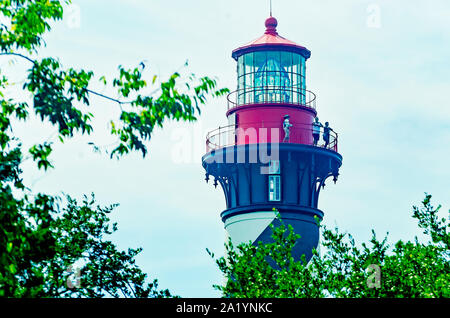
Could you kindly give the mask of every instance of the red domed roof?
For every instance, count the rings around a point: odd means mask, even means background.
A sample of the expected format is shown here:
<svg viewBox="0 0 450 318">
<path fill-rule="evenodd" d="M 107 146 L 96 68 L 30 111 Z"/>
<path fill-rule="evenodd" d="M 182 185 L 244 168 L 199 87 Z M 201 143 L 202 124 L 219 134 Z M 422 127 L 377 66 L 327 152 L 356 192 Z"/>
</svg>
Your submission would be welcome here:
<svg viewBox="0 0 450 318">
<path fill-rule="evenodd" d="M 246 53 L 257 51 L 268 50 L 278 50 L 289 51 L 297 53 L 302 55 L 307 59 L 310 57 L 311 53 L 308 49 L 293 42 L 279 35 L 278 34 L 276 28 L 278 23 L 276 18 L 272 17 L 267 18 L 265 22 L 266 30 L 262 36 L 251 42 L 232 51 L 232 57 L 236 60 L 240 56 Z"/>
</svg>

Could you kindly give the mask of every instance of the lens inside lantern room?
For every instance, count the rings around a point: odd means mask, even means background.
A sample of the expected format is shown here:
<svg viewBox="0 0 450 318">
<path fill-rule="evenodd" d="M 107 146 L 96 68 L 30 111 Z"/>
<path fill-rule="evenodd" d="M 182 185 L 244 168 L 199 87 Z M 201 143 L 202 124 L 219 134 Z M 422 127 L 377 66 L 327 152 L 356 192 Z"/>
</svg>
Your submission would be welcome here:
<svg viewBox="0 0 450 318">
<path fill-rule="evenodd" d="M 262 51 L 258 52 L 253 52 L 242 55 L 238 58 L 238 101 L 239 105 L 251 103 L 305 103 L 305 58 L 301 55 L 295 53 L 282 51 Z"/>
</svg>

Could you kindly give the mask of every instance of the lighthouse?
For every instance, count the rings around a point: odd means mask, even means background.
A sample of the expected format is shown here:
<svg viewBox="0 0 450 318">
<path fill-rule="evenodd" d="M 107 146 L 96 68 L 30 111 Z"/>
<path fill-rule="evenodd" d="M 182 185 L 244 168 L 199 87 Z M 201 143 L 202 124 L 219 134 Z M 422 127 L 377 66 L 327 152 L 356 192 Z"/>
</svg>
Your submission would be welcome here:
<svg viewBox="0 0 450 318">
<path fill-rule="evenodd" d="M 232 58 L 237 62 L 237 89 L 228 95 L 226 116 L 229 122 L 208 133 L 206 140 L 206 153 L 202 158 L 206 181 L 223 190 L 226 208 L 220 213 L 226 232 L 235 246 L 243 242 L 272 242 L 270 225 L 280 226 L 275 209 L 286 226 L 291 225 L 296 233 L 301 236 L 294 247 L 293 254 L 298 261 L 303 253 L 308 261 L 312 255 L 312 249 L 317 247 L 319 240 L 319 227 L 315 218 L 323 219 L 325 213 L 318 208 L 319 194 L 329 177 L 336 183 L 343 158 L 338 152 L 338 141 L 337 134 L 328 123 L 322 124 L 318 117 L 316 94 L 306 88 L 306 63 L 312 54 L 309 50 L 279 35 L 277 31 L 277 20 L 272 16 L 265 20 L 265 33 L 255 40 L 232 51 Z"/>
</svg>

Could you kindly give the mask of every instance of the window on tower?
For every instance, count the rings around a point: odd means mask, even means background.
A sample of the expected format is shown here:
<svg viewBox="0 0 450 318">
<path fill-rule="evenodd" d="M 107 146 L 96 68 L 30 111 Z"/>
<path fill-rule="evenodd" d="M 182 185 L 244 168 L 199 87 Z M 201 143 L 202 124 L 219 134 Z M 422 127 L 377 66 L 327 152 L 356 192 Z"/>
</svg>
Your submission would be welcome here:
<svg viewBox="0 0 450 318">
<path fill-rule="evenodd" d="M 268 193 L 269 201 L 280 201 L 281 199 L 281 186 L 280 165 L 280 161 L 278 160 L 271 160 L 269 163 L 269 169 L 268 184 L 269 188 L 268 189 Z"/>
<path fill-rule="evenodd" d="M 269 165 L 269 174 L 280 174 L 280 161 L 278 160 L 270 160 Z"/>
<path fill-rule="evenodd" d="M 280 175 L 269 175 L 269 201 L 280 201 L 281 199 L 281 184 Z"/>
</svg>

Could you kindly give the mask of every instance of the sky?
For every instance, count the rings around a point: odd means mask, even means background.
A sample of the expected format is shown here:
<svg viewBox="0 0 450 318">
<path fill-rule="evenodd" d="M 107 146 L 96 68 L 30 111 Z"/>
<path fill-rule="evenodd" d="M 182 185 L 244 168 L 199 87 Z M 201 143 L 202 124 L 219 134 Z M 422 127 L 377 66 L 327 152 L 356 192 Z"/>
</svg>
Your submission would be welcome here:
<svg viewBox="0 0 450 318">
<path fill-rule="evenodd" d="M 448 98 L 450 90 L 450 3 L 446 0 L 418 1 L 390 0 L 313 0 L 273 0 L 273 16 L 277 17 L 279 34 L 311 50 L 312 56 L 307 62 L 306 87 L 317 95 L 317 110 L 321 121 L 328 121 L 339 136 L 339 151 L 344 158 L 337 184 L 329 182 L 319 198 L 319 208 L 325 213 L 324 224 L 351 233 L 358 243 L 369 240 L 373 228 L 380 237 L 389 232 L 389 241 L 409 240 L 422 235 L 411 216 L 412 206 L 420 204 L 425 192 L 432 194 L 435 205 L 441 203 L 445 212 L 450 208 L 450 107 Z M 120 204 L 111 217 L 120 227 L 111 239 L 121 248 L 143 247 L 136 263 L 152 278 L 157 278 L 161 287 L 183 297 L 220 297 L 211 285 L 222 283 L 221 273 L 205 249 L 223 255 L 225 234 L 219 213 L 226 208 L 222 190 L 205 183 L 201 164 L 206 132 L 226 123 L 226 98 L 214 99 L 204 106 L 198 123 L 167 122 L 163 129 L 157 129 L 148 145 L 150 154 L 144 158 L 138 153 L 129 155 L 118 161 L 109 159 L 108 155 L 94 153 L 86 143 L 92 141 L 106 147 L 115 141 L 108 133 L 108 120 L 120 114 L 117 104 L 92 96 L 90 105 L 95 115 L 93 135 L 58 144 L 54 128 L 35 119 L 25 125 L 15 123 L 15 132 L 27 147 L 46 139 L 56 142 L 52 157 L 55 169 L 45 174 L 28 161 L 24 165 L 24 178 L 35 192 L 72 195 L 78 198 L 93 191 L 100 205 Z M 269 1 L 205 0 L 186 1 L 138 0 L 74 0 L 63 21 L 54 24 L 39 55 L 58 57 L 64 66 L 93 70 L 97 77 L 114 78 L 118 65 L 133 67 L 146 60 L 146 78 L 151 79 L 155 74 L 164 79 L 177 70 L 216 77 L 220 87 L 236 88 L 236 66 L 230 51 L 264 34 L 264 20 L 269 16 Z M 4 57 L 0 64 L 20 84 L 25 78 L 26 63 L 18 60 L 13 66 Z M 92 89 L 116 97 L 112 89 L 93 83 Z M 187 59 L 190 66 L 182 68 Z"/>
</svg>

